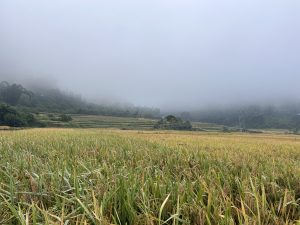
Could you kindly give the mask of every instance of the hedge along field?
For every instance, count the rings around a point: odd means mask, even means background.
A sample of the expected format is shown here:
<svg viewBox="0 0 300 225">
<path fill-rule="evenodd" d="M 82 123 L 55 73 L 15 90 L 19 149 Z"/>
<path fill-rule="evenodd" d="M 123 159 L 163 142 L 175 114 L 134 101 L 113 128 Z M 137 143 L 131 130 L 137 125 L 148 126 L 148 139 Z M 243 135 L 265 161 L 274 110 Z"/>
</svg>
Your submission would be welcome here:
<svg viewBox="0 0 300 225">
<path fill-rule="evenodd" d="M 213 224 L 299 224 L 300 214 L 300 140 L 298 136 L 278 135 L 262 135 L 183 132 L 148 132 L 88 129 L 33 129 L 17 131 L 0 131 L 0 224 L 156 224 Z"/>
</svg>

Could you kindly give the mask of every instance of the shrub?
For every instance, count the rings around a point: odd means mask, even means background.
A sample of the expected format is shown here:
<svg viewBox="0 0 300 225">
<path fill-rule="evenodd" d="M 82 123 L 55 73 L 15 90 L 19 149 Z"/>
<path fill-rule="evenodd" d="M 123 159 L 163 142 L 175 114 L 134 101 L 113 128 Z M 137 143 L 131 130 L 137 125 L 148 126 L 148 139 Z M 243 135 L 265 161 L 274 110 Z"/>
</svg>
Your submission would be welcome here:
<svg viewBox="0 0 300 225">
<path fill-rule="evenodd" d="M 185 121 L 180 118 L 178 118 L 172 115 L 169 115 L 162 119 L 156 124 L 154 126 L 155 129 L 163 129 L 180 130 L 191 130 L 192 128 L 192 126 L 190 122 L 189 121 Z"/>
<path fill-rule="evenodd" d="M 19 115 L 10 113 L 8 113 L 4 115 L 3 120 L 4 124 L 9 126 L 16 127 L 26 126 L 27 124 L 26 120 Z"/>
<path fill-rule="evenodd" d="M 38 125 L 38 121 L 36 119 L 33 114 L 20 111 L 20 110 L 15 109 L 15 108 L 5 104 L 0 104 L 0 125 L 10 126 L 14 127 L 29 126 L 34 126 Z"/>
<path fill-rule="evenodd" d="M 62 114 L 60 116 L 60 121 L 64 122 L 68 122 L 72 121 L 72 117 L 70 115 Z"/>
</svg>

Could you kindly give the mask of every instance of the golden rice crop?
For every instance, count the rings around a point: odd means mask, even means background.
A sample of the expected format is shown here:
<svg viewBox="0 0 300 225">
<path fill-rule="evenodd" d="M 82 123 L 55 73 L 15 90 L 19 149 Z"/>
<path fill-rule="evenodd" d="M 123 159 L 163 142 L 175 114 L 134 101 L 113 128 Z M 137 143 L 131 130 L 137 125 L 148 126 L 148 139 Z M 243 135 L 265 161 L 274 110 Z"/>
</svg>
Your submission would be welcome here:
<svg viewBox="0 0 300 225">
<path fill-rule="evenodd" d="M 300 137 L 290 135 L 234 134 L 183 132 L 152 132 L 85 129 L 31 129 L 18 131 L 0 131 L 0 224 L 131 224 L 197 224 L 256 224 L 260 225 L 273 224 L 298 224 L 300 217 Z"/>
</svg>

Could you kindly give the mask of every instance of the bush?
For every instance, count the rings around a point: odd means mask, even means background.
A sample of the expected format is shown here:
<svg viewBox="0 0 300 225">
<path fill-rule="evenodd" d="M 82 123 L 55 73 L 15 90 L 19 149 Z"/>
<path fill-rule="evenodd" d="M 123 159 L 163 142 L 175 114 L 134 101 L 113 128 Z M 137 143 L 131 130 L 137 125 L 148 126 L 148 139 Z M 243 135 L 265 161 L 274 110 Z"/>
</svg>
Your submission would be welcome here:
<svg viewBox="0 0 300 225">
<path fill-rule="evenodd" d="M 226 133 L 230 132 L 229 128 L 227 126 L 223 126 L 222 130 L 225 134 Z"/>
<path fill-rule="evenodd" d="M 69 115 L 64 114 L 60 115 L 60 121 L 64 122 L 68 122 L 72 121 L 72 117 Z"/>
<path fill-rule="evenodd" d="M 27 124 L 26 120 L 19 115 L 10 113 L 6 114 L 5 114 L 3 118 L 4 125 L 12 126 L 13 127 L 17 127 L 26 126 Z"/>
<path fill-rule="evenodd" d="M 0 104 L 0 125 L 16 127 L 27 126 L 34 126 L 38 125 L 38 122 L 32 113 L 26 113 L 19 110 L 16 110 L 15 108 L 5 104 Z"/>
<path fill-rule="evenodd" d="M 180 118 L 178 118 L 172 115 L 169 115 L 162 119 L 156 124 L 154 126 L 155 129 L 163 129 L 180 130 L 191 130 L 192 128 L 192 126 L 190 122 L 189 121 L 185 121 Z"/>
</svg>

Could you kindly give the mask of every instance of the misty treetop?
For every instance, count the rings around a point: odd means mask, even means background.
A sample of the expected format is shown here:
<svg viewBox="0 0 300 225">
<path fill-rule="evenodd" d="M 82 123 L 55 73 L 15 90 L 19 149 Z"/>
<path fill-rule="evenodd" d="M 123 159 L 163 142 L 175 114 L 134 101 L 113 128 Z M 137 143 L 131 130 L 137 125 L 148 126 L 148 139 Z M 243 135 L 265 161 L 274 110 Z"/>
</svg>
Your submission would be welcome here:
<svg viewBox="0 0 300 225">
<path fill-rule="evenodd" d="M 14 84 L 10 85 L 8 82 L 4 81 L 0 83 L 0 99 L 8 104 L 12 105 L 16 105 L 20 102 L 24 102 L 24 103 L 28 100 L 29 102 L 31 98 L 33 94 L 33 93 L 25 89 L 22 85 Z"/>
<path fill-rule="evenodd" d="M 58 89 L 41 89 L 37 91 L 28 90 L 19 84 L 10 84 L 6 81 L 0 82 L 0 102 L 2 102 L 22 109 L 23 110 L 31 112 L 50 112 L 57 113 L 78 114 L 101 115 L 117 116 L 128 117 L 140 117 L 153 118 L 160 117 L 160 113 L 159 109 L 144 107 L 127 106 L 107 105 L 101 105 L 88 102 L 82 99 L 80 96 L 69 93 L 66 93 Z"/>
<path fill-rule="evenodd" d="M 223 109 L 210 109 L 199 111 L 195 111 L 188 113 L 184 113 L 181 115 L 183 119 L 189 119 L 195 121 L 199 121 L 203 122 L 219 124 L 233 127 L 237 127 L 241 129 L 264 129 L 268 128 L 283 129 L 287 129 L 295 131 L 298 131 L 300 127 L 300 116 L 298 116 L 300 109 L 300 103 L 288 103 L 290 104 L 274 105 L 258 105 L 239 106 Z"/>
</svg>

